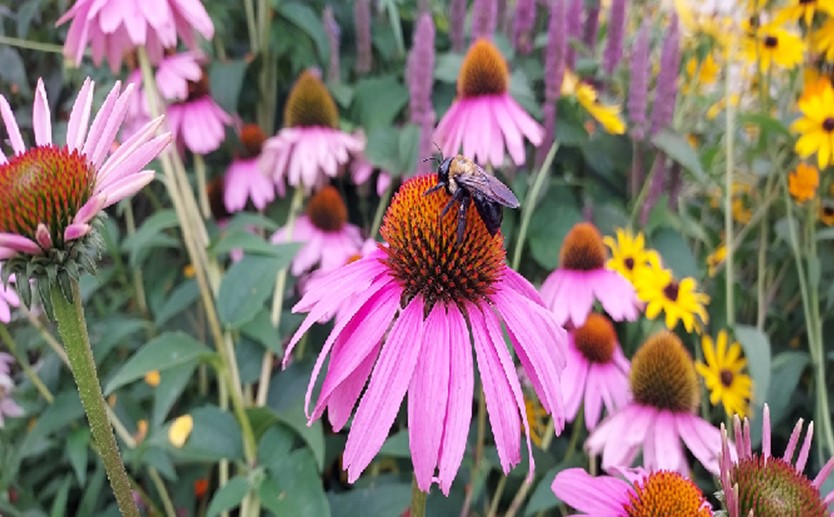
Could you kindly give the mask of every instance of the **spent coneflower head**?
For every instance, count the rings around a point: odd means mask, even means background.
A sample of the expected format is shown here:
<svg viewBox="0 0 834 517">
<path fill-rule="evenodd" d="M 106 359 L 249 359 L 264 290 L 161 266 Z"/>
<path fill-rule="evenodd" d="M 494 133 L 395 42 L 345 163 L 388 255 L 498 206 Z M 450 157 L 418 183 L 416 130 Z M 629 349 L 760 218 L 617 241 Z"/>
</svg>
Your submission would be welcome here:
<svg viewBox="0 0 834 517">
<path fill-rule="evenodd" d="M 197 45 L 194 36 L 195 31 L 210 40 L 214 33 L 213 23 L 199 0 L 161 0 L 151 4 L 143 0 L 77 0 L 72 7 L 55 23 L 59 26 L 71 20 L 64 48 L 64 55 L 79 65 L 89 44 L 95 65 L 99 66 L 106 56 L 113 73 L 118 73 L 123 57 L 139 47 L 145 47 L 152 61 L 156 63 L 162 59 L 166 49 L 177 47 L 177 39 L 182 40 L 189 48 L 196 49 Z"/>
<path fill-rule="evenodd" d="M 649 261 L 649 266 L 635 272 L 634 283 L 638 298 L 646 304 L 645 315 L 652 320 L 659 316 L 661 312 L 665 313 L 665 323 L 667 328 L 672 330 L 677 326 L 678 322 L 682 322 L 687 332 L 700 331 L 701 327 L 709 321 L 708 314 L 706 308 L 710 300 L 709 296 L 698 291 L 695 279 L 691 277 L 686 277 L 681 280 L 677 280 L 671 271 L 661 266 L 659 256 L 654 255 Z"/>
<path fill-rule="evenodd" d="M 664 330 L 652 336 L 639 348 L 632 359 L 630 377 L 630 387 L 634 400 L 601 422 L 592 432 L 584 445 L 591 454 L 602 454 L 602 468 L 630 466 L 642 450 L 643 466 L 649 470 L 670 470 L 686 475 L 689 471 L 688 461 L 681 446 L 681 440 L 702 465 L 713 474 L 718 474 L 718 455 L 720 447 L 720 431 L 696 414 L 700 390 L 694 365 L 690 355 L 676 335 Z"/>
<path fill-rule="evenodd" d="M 753 382 L 749 375 L 743 373 L 747 363 L 746 359 L 742 357 L 741 345 L 737 342 L 729 342 L 727 330 L 720 330 L 714 343 L 711 337 L 706 335 L 702 337 L 702 349 L 704 357 L 704 362 L 696 362 L 696 370 L 701 375 L 710 394 L 710 403 L 715 406 L 720 402 L 723 406 L 727 416 L 738 415 L 742 417 L 746 416 L 752 393 Z"/>
<path fill-rule="evenodd" d="M 751 515 L 758 517 L 772 517 L 788 515 L 800 515 L 804 517 L 827 517 L 831 515 L 828 508 L 834 497 L 834 491 L 824 495 L 820 489 L 834 468 L 834 458 L 830 458 L 812 481 L 803 473 L 809 456 L 813 434 L 813 421 L 809 424 L 803 442 L 795 459 L 795 455 L 803 425 L 802 418 L 797 422 L 790 437 L 783 457 L 771 456 L 771 431 L 769 406 L 765 404 L 763 409 L 762 452 L 758 454 L 752 451 L 750 423 L 745 416 L 743 424 L 736 415 L 734 421 L 735 448 L 729 441 L 727 430 L 722 426 L 722 444 L 720 460 L 720 478 L 728 517 L 745 517 Z"/>
<path fill-rule="evenodd" d="M 639 302 L 632 284 L 617 271 L 606 266 L 607 252 L 601 236 L 594 225 L 586 221 L 575 225 L 564 239 L 560 253 L 560 266 L 547 277 L 541 287 L 542 298 L 555 315 L 557 322 L 564 325 L 569 322 L 574 326 L 581 326 L 592 309 L 595 300 L 598 300 L 608 315 L 616 321 L 626 320 L 634 321 L 639 313 Z"/>
<path fill-rule="evenodd" d="M 677 516 L 698 517 L 712 517 L 712 513 L 710 505 L 703 493 L 693 482 L 677 472 L 661 470 L 652 472 L 647 472 L 641 469 L 614 469 L 620 476 L 591 476 L 582 468 L 572 468 L 561 471 L 557 474 L 551 486 L 552 491 L 566 504 L 582 513 L 572 515 L 587 516 L 633 517 Z"/>
<path fill-rule="evenodd" d="M 457 97 L 447 112 L 440 121 L 434 136 L 446 156 L 454 156 L 462 149 L 462 153 L 480 163 L 500 167 L 504 164 L 505 153 L 509 154 L 515 164 L 520 165 L 525 162 L 524 138 L 537 147 L 543 140 L 543 128 L 509 95 L 508 88 L 510 77 L 506 61 L 494 44 L 485 39 L 479 39 L 472 44 L 462 64 L 457 80 Z"/>
<path fill-rule="evenodd" d="M 262 210 L 275 199 L 276 187 L 273 181 L 262 173 L 257 163 L 266 137 L 262 129 L 256 124 L 244 124 L 240 131 L 241 152 L 238 157 L 233 158 L 224 176 L 223 197 L 225 208 L 228 213 L 233 213 L 243 210 L 250 199 L 256 210 Z M 283 183 L 278 183 L 279 195 L 284 196 Z"/>
<path fill-rule="evenodd" d="M 475 365 L 481 377 L 500 464 L 505 473 L 520 462 L 521 430 L 527 435 L 528 454 L 532 450 L 523 392 L 504 338 L 504 329 L 543 407 L 553 416 L 557 433 L 565 424 L 558 379 L 564 366 L 566 334 L 543 305 L 533 286 L 506 266 L 502 234 L 490 235 L 476 211 L 468 210 L 463 239 L 457 240 L 457 210 L 439 216 L 451 197 L 444 189 L 425 196 L 425 192 L 437 184 L 437 175 L 419 175 L 404 182 L 390 204 L 380 232 L 385 241 L 376 251 L 333 272 L 315 283 L 292 310 L 309 313 L 289 344 L 284 361 L 285 366 L 302 335 L 323 316 L 338 309 L 341 313 L 316 362 L 306 396 L 307 415 L 311 422 L 327 411 L 334 430 L 343 428 L 358 402 L 342 460 L 350 482 L 354 482 L 377 454 L 390 431 L 407 392 L 409 440 L 417 487 L 427 492 L 435 479 L 447 495 L 463 458 L 470 426 Z M 309 407 L 319 374 L 329 356 L 329 365 L 312 412 Z M 528 455 L 532 476 L 533 457 Z"/>
<path fill-rule="evenodd" d="M 598 313 L 590 313 L 583 324 L 569 333 L 566 366 L 561 379 L 567 421 L 572 421 L 576 418 L 580 405 L 584 407 L 585 424 L 587 429 L 591 430 L 598 424 L 604 405 L 608 414 L 612 414 L 630 400 L 629 375 L 630 366 L 620 347 L 614 327 L 608 318 Z"/>
<path fill-rule="evenodd" d="M 336 177 L 349 161 L 362 153 L 366 144 L 363 136 L 349 134 L 339 130 L 339 114 L 335 103 L 317 71 L 307 70 L 301 74 L 289 94 L 284 111 L 284 128 L 264 143 L 259 165 L 264 173 L 270 176 L 278 184 L 286 183 L 295 187 L 301 186 L 308 192 L 325 185 L 329 178 Z"/>
<path fill-rule="evenodd" d="M 292 261 L 292 273 L 297 276 L 306 271 L 310 271 L 318 264 L 319 272 L 327 272 L 346 264 L 351 256 L 358 254 L 363 242 L 359 228 L 348 222 L 348 211 L 343 197 L 335 187 L 327 185 L 314 194 L 308 201 L 306 213 L 299 216 L 291 230 L 287 227 L 281 228 L 274 233 L 271 239 L 274 244 L 290 241 L 304 243 Z"/>
<path fill-rule="evenodd" d="M 52 121 L 43 80 L 38 81 L 32 113 L 35 144 L 27 149 L 14 115 L 6 98 L 0 95 L 0 111 L 12 151 L 8 156 L 0 149 L 0 260 L 4 260 L 3 277 L 16 273 L 18 290 L 24 303 L 31 306 L 31 293 L 27 279 L 36 278 L 41 294 L 48 293 L 49 286 L 56 278 L 66 285 L 67 276 L 76 277 L 80 267 L 93 271 L 101 243 L 95 230 L 101 210 L 136 193 L 153 179 L 155 172 L 143 168 L 171 142 L 171 133 L 154 136 L 162 123 L 162 117 L 149 122 L 113 151 L 113 145 L 134 90 L 129 86 L 123 91 L 117 81 L 90 125 L 94 83 L 88 78 L 84 83 L 73 105 L 67 126 L 66 142 L 63 146 L 53 141 Z"/>
</svg>

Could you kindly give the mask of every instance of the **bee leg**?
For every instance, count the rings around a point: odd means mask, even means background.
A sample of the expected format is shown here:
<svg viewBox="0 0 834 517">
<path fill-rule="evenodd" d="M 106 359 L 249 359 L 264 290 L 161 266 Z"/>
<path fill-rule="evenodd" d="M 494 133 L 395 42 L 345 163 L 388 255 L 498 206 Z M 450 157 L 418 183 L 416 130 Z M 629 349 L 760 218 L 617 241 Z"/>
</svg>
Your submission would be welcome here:
<svg viewBox="0 0 834 517">
<path fill-rule="evenodd" d="M 469 206 L 471 198 L 468 196 L 464 196 L 461 200 L 459 206 L 458 213 L 457 236 L 457 244 L 460 244 L 462 241 L 464 236 L 466 224 L 466 216 L 467 210 Z"/>
<path fill-rule="evenodd" d="M 426 196 L 440 189 L 445 187 L 446 185 L 445 183 L 439 182 L 439 183 L 427 190 L 423 193 L 423 196 Z"/>
<path fill-rule="evenodd" d="M 458 189 L 452 197 L 447 203 L 443 209 L 440 214 L 439 219 L 443 220 L 442 219 L 456 201 L 461 201 L 462 204 L 465 194 L 465 193 L 462 189 Z"/>
</svg>

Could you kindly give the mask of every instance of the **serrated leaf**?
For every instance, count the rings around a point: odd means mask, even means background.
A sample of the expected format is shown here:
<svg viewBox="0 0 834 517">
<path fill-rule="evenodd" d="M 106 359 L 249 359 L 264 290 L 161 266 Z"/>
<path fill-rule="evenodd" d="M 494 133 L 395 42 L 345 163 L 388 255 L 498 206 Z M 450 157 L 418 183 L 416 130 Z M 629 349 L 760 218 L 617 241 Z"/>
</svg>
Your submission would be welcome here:
<svg viewBox="0 0 834 517">
<path fill-rule="evenodd" d="M 141 378 L 147 373 L 153 370 L 163 371 L 184 364 L 195 364 L 199 361 L 212 356 L 213 352 L 206 346 L 188 335 L 181 332 L 170 332 L 161 335 L 149 342 L 138 350 L 107 383 L 104 392 L 108 395 L 118 388 Z"/>
</svg>

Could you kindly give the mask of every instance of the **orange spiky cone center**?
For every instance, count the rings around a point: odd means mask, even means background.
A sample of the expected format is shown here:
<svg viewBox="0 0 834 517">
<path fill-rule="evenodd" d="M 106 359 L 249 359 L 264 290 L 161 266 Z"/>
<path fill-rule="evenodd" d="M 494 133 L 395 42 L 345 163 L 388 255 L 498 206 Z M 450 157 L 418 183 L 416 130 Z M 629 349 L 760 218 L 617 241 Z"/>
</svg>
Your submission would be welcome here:
<svg viewBox="0 0 834 517">
<path fill-rule="evenodd" d="M 485 39 L 478 39 L 470 48 L 463 62 L 458 76 L 457 87 L 457 92 L 460 97 L 478 97 L 476 96 L 502 94 L 506 92 L 509 84 L 509 71 L 506 61 L 498 49 L 492 43 Z"/>
<path fill-rule="evenodd" d="M 624 508 L 628 517 L 660 517 L 677 516 L 708 517 L 712 514 L 701 491 L 694 483 L 675 472 L 661 471 L 656 471 L 634 485 L 634 492 L 629 494 L 629 502 Z"/>
<path fill-rule="evenodd" d="M 592 223 L 583 222 L 575 225 L 564 239 L 560 252 L 560 263 L 562 268 L 581 271 L 588 271 L 603 268 L 607 257 L 607 251 L 599 231 Z"/>
<path fill-rule="evenodd" d="M 426 191 L 437 184 L 437 176 L 432 174 L 414 177 L 403 184 L 388 207 L 380 233 L 389 245 L 384 249 L 387 255 L 386 262 L 393 276 L 404 288 L 404 302 L 420 294 L 430 309 L 436 302 L 453 303 L 460 306 L 467 302 L 482 303 L 495 293 L 495 284 L 501 277 L 505 268 L 505 253 L 501 232 L 491 236 L 473 206 L 467 211 L 464 238 L 457 243 L 458 210 L 456 204 L 440 220 L 440 213 L 452 197 L 443 189 L 424 195 Z"/>
<path fill-rule="evenodd" d="M 616 333 L 610 320 L 606 317 L 597 313 L 590 313 L 584 324 L 575 330 L 573 334 L 574 343 L 582 355 L 590 361 L 596 363 L 606 363 L 610 362 L 615 350 L 617 341 Z"/>
<path fill-rule="evenodd" d="M 263 144 L 266 140 L 266 136 L 262 129 L 256 124 L 246 124 L 241 128 L 240 139 L 241 143 L 245 152 L 243 157 L 252 158 L 261 154 Z"/>
<path fill-rule="evenodd" d="M 741 460 L 734 467 L 730 477 L 731 483 L 738 486 L 739 507 L 741 515 L 747 515 L 751 513 L 757 517 L 770 517 L 790 515 L 800 515 L 804 517 L 824 517 L 829 515 L 820 493 L 807 477 L 781 458 L 771 457 L 766 460 L 759 454 Z"/>
<path fill-rule="evenodd" d="M 327 185 L 312 196 L 308 203 L 307 210 L 307 214 L 312 224 L 321 230 L 327 232 L 337 232 L 341 230 L 347 222 L 348 214 L 347 207 L 339 191 L 333 186 Z"/>
<path fill-rule="evenodd" d="M 631 362 L 630 382 L 635 401 L 641 404 L 675 412 L 692 412 L 699 404 L 699 390 L 695 368 L 691 357 L 678 337 L 669 331 L 662 331 L 650 337 L 636 352 Z"/>
<path fill-rule="evenodd" d="M 35 241 L 37 226 L 42 222 L 49 230 L 52 241 L 56 246 L 63 242 L 63 231 L 70 224 L 79 210 L 90 197 L 94 188 L 95 172 L 84 155 L 76 151 L 70 152 L 66 147 L 43 146 L 31 148 L 21 155 L 12 156 L 6 164 L 0 165 L 0 232 L 19 234 Z"/>
<path fill-rule="evenodd" d="M 311 71 L 305 71 L 300 76 L 291 90 L 285 105 L 284 118 L 284 127 L 320 127 L 337 128 L 339 119 L 337 107 L 327 88 L 317 75 Z"/>
</svg>

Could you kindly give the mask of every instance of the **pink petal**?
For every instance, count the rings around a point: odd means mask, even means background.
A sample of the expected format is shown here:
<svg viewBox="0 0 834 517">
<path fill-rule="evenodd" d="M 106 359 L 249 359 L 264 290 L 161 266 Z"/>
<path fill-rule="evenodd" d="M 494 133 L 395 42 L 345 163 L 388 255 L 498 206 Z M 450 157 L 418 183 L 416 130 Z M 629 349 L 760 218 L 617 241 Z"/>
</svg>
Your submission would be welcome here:
<svg viewBox="0 0 834 517">
<path fill-rule="evenodd" d="M 84 142 L 87 132 L 93 99 L 94 83 L 89 77 L 87 77 L 73 105 L 69 120 L 67 127 L 67 146 L 70 151 L 79 150 L 83 147 Z"/>
<path fill-rule="evenodd" d="M 555 495 L 569 506 L 586 514 L 612 517 L 622 515 L 623 507 L 629 503 L 629 496 L 633 491 L 632 487 L 624 481 L 613 477 L 607 476 L 592 477 L 581 468 L 570 468 L 557 473 L 551 487 Z"/>
<path fill-rule="evenodd" d="M 36 241 L 42 249 L 47 250 L 52 249 L 53 243 L 49 230 L 44 223 L 39 223 L 36 229 Z"/>
<path fill-rule="evenodd" d="M 721 447 L 721 435 L 720 430 L 708 422 L 693 414 L 678 414 L 675 418 L 675 424 L 680 437 L 692 453 L 705 468 L 714 474 L 718 475 L 718 458 Z M 733 445 L 729 444 L 732 454 Z"/>
<path fill-rule="evenodd" d="M 107 95 L 102 105 L 99 109 L 91 125 L 83 147 L 83 154 L 89 158 L 92 157 L 94 151 L 97 147 L 107 125 L 114 107 L 119 98 L 120 82 L 117 80 L 114 86 Z M 112 140 L 107 145 L 112 144 Z"/>
<path fill-rule="evenodd" d="M 332 392 L 327 401 L 328 418 L 335 432 L 340 431 L 347 422 L 366 383 L 378 356 L 382 341 L 377 341 L 362 361 Z"/>
<path fill-rule="evenodd" d="M 50 146 L 52 143 L 52 137 L 51 116 L 48 102 L 42 78 L 39 78 L 37 83 L 32 116 L 32 120 L 35 136 L 35 141 L 38 146 Z"/>
<path fill-rule="evenodd" d="M 64 233 L 64 240 L 68 242 L 82 237 L 88 234 L 93 229 L 89 224 L 79 223 L 72 223 L 65 228 Z"/>
<path fill-rule="evenodd" d="M 108 207 L 117 202 L 123 199 L 130 197 L 143 188 L 152 181 L 155 176 L 154 171 L 146 170 L 134 174 L 128 177 L 123 178 L 108 186 L 106 190 L 102 193 L 107 196 L 104 208 Z"/>
<path fill-rule="evenodd" d="M 0 116 L 2 116 L 11 145 L 16 155 L 22 154 L 26 151 L 17 122 L 8 102 L 4 96 L 0 95 Z"/>
<path fill-rule="evenodd" d="M 73 219 L 73 223 L 78 223 L 83 224 L 89 222 L 100 210 L 104 208 L 107 198 L 108 197 L 102 194 L 98 194 L 91 197 L 79 210 Z"/>
</svg>

